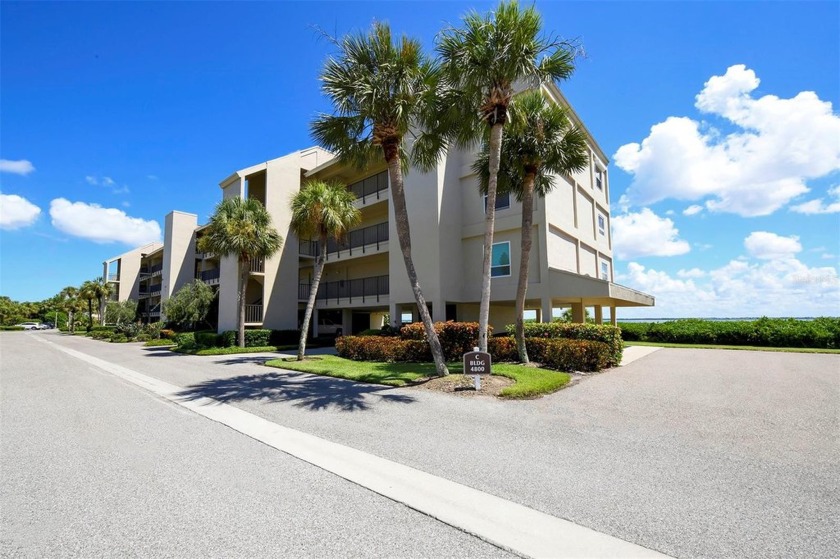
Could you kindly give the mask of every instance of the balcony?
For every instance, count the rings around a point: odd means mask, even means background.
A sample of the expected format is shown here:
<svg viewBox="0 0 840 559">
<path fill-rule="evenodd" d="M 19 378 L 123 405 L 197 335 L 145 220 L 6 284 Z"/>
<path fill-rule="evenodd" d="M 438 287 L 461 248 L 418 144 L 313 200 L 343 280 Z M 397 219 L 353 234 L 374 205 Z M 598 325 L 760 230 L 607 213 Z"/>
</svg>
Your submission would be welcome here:
<svg viewBox="0 0 840 559">
<path fill-rule="evenodd" d="M 210 270 L 202 271 L 197 274 L 197 278 L 208 284 L 213 285 L 219 283 L 220 273 L 220 268 L 215 268 Z"/>
<path fill-rule="evenodd" d="M 119 274 L 114 273 L 112 274 L 108 274 L 107 279 L 108 282 L 118 282 L 119 280 Z"/>
<path fill-rule="evenodd" d="M 382 199 L 386 199 L 388 187 L 388 171 L 383 171 L 375 175 L 367 178 L 361 181 L 352 184 L 348 187 L 355 195 L 357 199 L 362 201 L 362 204 L 365 204 Z"/>
<path fill-rule="evenodd" d="M 249 305 L 245 305 L 245 323 L 247 324 L 262 323 L 263 319 L 263 304 L 251 304 Z"/>
<path fill-rule="evenodd" d="M 161 289 L 161 284 L 160 283 L 156 284 L 155 284 L 148 287 L 148 292 L 150 296 L 156 296 L 160 295 Z"/>
<path fill-rule="evenodd" d="M 328 282 L 321 282 L 316 297 L 316 301 L 333 301 L 338 302 L 342 299 L 346 299 L 349 303 L 358 302 L 383 302 L 388 299 L 389 291 L 389 275 Z M 302 282 L 299 286 L 299 300 L 307 301 L 311 290 L 311 284 Z"/>
<path fill-rule="evenodd" d="M 263 274 L 265 270 L 265 263 L 264 259 L 251 259 L 249 262 L 249 272 L 252 273 Z"/>
<path fill-rule="evenodd" d="M 160 263 L 150 267 L 150 275 L 153 277 L 161 275 L 162 271 L 163 265 L 164 264 Z"/>
<path fill-rule="evenodd" d="M 149 286 L 147 285 L 141 285 L 139 286 L 138 297 L 141 299 L 147 298 L 150 296 L 149 291 Z"/>
<path fill-rule="evenodd" d="M 330 239 L 327 243 L 328 260 L 331 253 L 341 257 L 343 251 L 347 257 L 372 252 L 379 252 L 383 244 L 388 242 L 389 238 L 388 222 L 379 224 L 355 230 L 349 232 L 344 240 L 340 242 Z M 320 241 L 300 241 L 299 250 L 300 255 L 317 257 L 320 252 Z"/>
</svg>

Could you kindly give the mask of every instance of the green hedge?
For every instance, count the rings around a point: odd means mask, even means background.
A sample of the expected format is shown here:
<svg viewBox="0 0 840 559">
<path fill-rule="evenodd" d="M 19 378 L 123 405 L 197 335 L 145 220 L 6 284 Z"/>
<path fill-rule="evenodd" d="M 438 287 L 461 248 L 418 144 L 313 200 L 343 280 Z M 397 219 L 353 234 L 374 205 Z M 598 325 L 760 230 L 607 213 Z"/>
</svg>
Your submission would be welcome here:
<svg viewBox="0 0 840 559">
<path fill-rule="evenodd" d="M 21 331 L 26 330 L 22 327 L 18 326 L 0 326 L 0 331 Z"/>
<path fill-rule="evenodd" d="M 339 356 L 345 358 L 358 361 L 411 362 L 426 362 L 432 360 L 429 347 L 426 341 L 412 339 L 406 340 L 389 336 L 344 336 L 336 339 L 336 348 Z"/>
<path fill-rule="evenodd" d="M 808 320 L 785 319 L 764 317 L 753 321 L 713 321 L 698 319 L 684 319 L 660 323 L 620 323 L 623 338 L 628 341 L 644 341 L 658 343 L 711 344 L 771 347 L 836 348 L 840 348 L 840 318 L 825 317 Z"/>
<path fill-rule="evenodd" d="M 448 321 L 434 323 L 434 329 L 437 334 L 443 350 L 445 360 L 450 361 L 460 360 L 463 354 L 473 350 L 478 344 L 479 324 L 475 322 L 460 322 Z M 404 340 L 413 340 L 427 342 L 422 322 L 417 322 L 402 327 L 400 331 L 400 338 Z M 491 326 L 488 333 L 492 332 Z"/>
<path fill-rule="evenodd" d="M 539 363 L 544 367 L 565 371 L 577 371 L 590 372 L 597 371 L 613 366 L 614 350 L 612 346 L 603 342 L 592 340 L 559 339 L 547 338 L 526 338 L 526 346 L 530 359 Z M 488 339 L 488 349 L 494 362 L 502 362 L 506 361 L 515 362 L 519 359 L 515 339 L 511 337 L 501 337 Z"/>
<path fill-rule="evenodd" d="M 607 366 L 612 367 L 620 364 L 623 350 L 622 331 L 619 327 L 608 325 L 584 324 L 560 322 L 553 322 L 549 323 L 525 323 L 524 330 L 526 339 L 531 338 L 558 339 L 585 340 L 595 341 L 607 344 L 611 350 Z M 528 348 L 529 358 L 535 361 L 541 361 L 536 356 L 532 356 L 530 347 Z M 513 325 L 509 325 L 505 328 L 512 333 L 515 329 Z"/>
</svg>

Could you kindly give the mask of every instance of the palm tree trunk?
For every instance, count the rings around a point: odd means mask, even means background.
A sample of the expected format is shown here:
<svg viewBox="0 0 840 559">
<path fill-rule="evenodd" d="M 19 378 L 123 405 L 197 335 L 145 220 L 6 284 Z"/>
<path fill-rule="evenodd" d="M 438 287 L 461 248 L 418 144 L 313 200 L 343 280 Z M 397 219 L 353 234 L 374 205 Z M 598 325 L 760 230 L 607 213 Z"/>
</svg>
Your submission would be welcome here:
<svg viewBox="0 0 840 559">
<path fill-rule="evenodd" d="M 92 304 L 92 299 L 88 299 L 89 315 L 89 323 L 88 323 L 86 331 L 89 332 L 92 330 L 93 322 L 92 315 L 92 311 L 93 307 Z"/>
<path fill-rule="evenodd" d="M 532 239 L 533 213 L 533 202 L 535 175 L 529 172 L 524 178 L 522 200 L 521 251 L 516 303 L 515 337 L 520 361 L 525 364 L 529 363 L 525 341 L 524 328 L 524 311 L 528 282 L 529 264 Z"/>
<path fill-rule="evenodd" d="M 411 244 L 410 229 L 406 205 L 400 158 L 396 146 L 383 146 L 388 164 L 391 187 L 391 194 L 394 210 L 397 234 L 409 280 L 423 324 L 435 365 L 437 376 L 444 376 L 449 374 L 439 339 L 434 330 L 433 322 L 421 290 L 411 255 Z"/>
<path fill-rule="evenodd" d="M 483 264 L 482 273 L 482 288 L 479 315 L 479 349 L 483 352 L 487 352 L 488 340 L 489 313 L 491 290 L 491 270 L 492 250 L 495 221 L 495 208 L 497 188 L 497 180 L 500 163 L 503 127 L 503 123 L 496 123 L 491 126 L 489 144 L 489 171 L 485 227 Z"/>
<path fill-rule="evenodd" d="M 298 361 L 303 360 L 305 354 L 306 340 L 312 314 L 314 309 L 317 293 L 322 275 L 325 266 L 327 249 L 327 238 L 325 234 L 320 237 L 320 249 L 316 260 L 316 264 L 309 296 L 301 329 L 297 358 Z"/>
<path fill-rule="evenodd" d="M 240 272 L 239 285 L 239 309 L 238 332 L 238 347 L 245 348 L 245 318 L 246 300 L 247 286 L 249 274 L 249 259 L 239 259 Z"/>
<path fill-rule="evenodd" d="M 100 321 L 100 325 L 103 326 L 105 325 L 105 311 L 104 298 L 99 296 L 98 301 Z"/>
</svg>

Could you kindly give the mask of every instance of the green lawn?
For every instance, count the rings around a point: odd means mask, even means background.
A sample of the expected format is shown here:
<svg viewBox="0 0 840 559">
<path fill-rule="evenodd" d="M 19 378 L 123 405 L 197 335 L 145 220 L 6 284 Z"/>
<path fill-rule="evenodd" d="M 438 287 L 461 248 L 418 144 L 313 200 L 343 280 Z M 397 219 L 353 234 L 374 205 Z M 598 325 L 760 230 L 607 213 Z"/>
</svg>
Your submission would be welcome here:
<svg viewBox="0 0 840 559">
<path fill-rule="evenodd" d="M 435 375 L 434 363 L 392 363 L 352 361 L 335 356 L 325 355 L 300 361 L 289 359 L 279 359 L 268 361 L 266 365 L 274 367 L 364 382 L 394 386 L 404 386 L 420 379 Z M 509 398 L 529 398 L 556 391 L 568 383 L 571 378 L 569 374 L 550 370 L 505 363 L 492 365 L 493 374 L 513 379 L 516 383 L 502 390 L 501 396 Z M 447 365 L 452 374 L 461 374 L 463 370 L 462 363 L 451 363 Z"/>
<path fill-rule="evenodd" d="M 631 342 L 624 342 L 625 346 L 648 346 L 672 348 L 720 349 L 735 350 L 744 350 L 774 352 L 812 353 L 840 354 L 840 349 L 810 348 L 785 348 L 773 347 L 751 346 L 723 345 L 711 344 L 686 344 L 633 341 Z"/>
<path fill-rule="evenodd" d="M 182 348 L 180 347 L 172 348 L 172 351 L 186 354 L 204 356 L 211 356 L 270 352 L 287 352 L 292 350 L 296 351 L 298 346 L 270 346 L 248 347 L 243 348 L 236 346 L 231 347 L 194 348 Z"/>
</svg>

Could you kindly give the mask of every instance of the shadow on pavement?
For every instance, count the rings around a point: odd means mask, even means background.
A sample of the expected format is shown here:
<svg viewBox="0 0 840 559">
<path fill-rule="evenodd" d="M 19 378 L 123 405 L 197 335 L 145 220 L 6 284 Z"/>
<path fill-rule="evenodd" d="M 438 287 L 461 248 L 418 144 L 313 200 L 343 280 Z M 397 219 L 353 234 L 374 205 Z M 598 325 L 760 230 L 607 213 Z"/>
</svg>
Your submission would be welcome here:
<svg viewBox="0 0 840 559">
<path fill-rule="evenodd" d="M 230 378 L 214 379 L 187 387 L 176 395 L 186 401 L 196 400 L 206 397 L 225 403 L 231 403 L 243 401 L 280 402 L 292 402 L 296 406 L 318 411 L 333 407 L 343 411 L 364 411 L 371 408 L 373 398 L 378 398 L 377 402 L 412 403 L 416 401 L 414 397 L 389 393 L 393 388 L 376 385 L 359 384 L 349 381 L 327 377 L 314 376 L 302 373 L 282 373 L 272 372 L 259 375 L 244 375 Z"/>
</svg>

